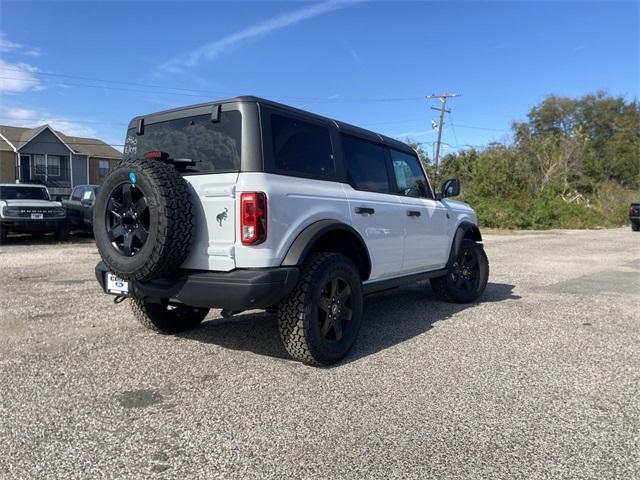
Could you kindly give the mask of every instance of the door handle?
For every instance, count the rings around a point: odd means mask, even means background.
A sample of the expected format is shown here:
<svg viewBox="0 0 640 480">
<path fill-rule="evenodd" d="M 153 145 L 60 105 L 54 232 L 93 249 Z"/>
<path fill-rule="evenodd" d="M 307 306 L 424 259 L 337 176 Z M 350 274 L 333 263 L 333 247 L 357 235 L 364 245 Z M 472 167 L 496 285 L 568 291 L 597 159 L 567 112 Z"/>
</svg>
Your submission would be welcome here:
<svg viewBox="0 0 640 480">
<path fill-rule="evenodd" d="M 356 207 L 355 209 L 355 213 L 358 214 L 369 214 L 371 215 L 375 213 L 375 211 L 373 208 L 367 207 Z"/>
<path fill-rule="evenodd" d="M 407 216 L 413 216 L 417 217 L 421 215 L 421 212 L 419 211 L 413 211 L 409 210 L 408 212 L 407 210 Z"/>
</svg>

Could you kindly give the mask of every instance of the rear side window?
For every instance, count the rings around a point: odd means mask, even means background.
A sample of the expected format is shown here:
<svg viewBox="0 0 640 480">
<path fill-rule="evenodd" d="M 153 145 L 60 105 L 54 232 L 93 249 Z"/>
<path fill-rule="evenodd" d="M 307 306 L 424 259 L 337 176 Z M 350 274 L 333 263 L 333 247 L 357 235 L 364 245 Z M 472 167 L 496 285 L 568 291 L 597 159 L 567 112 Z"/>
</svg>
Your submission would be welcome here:
<svg viewBox="0 0 640 480">
<path fill-rule="evenodd" d="M 271 132 L 273 149 L 274 165 L 276 169 L 294 173 L 298 173 L 315 176 L 333 176 L 335 172 L 334 161 L 329 131 L 326 127 L 275 114 L 271 114 Z"/>
<path fill-rule="evenodd" d="M 181 118 L 157 123 L 145 124 L 143 135 L 137 136 L 135 127 L 128 131 L 124 149 L 124 157 L 130 159 L 143 158 L 145 152 L 157 150 L 168 153 L 171 158 L 178 159 L 192 159 L 196 164 L 187 168 L 184 173 L 215 173 L 236 172 L 240 170 L 241 147 L 241 115 L 239 111 L 232 110 L 221 113 L 219 122 L 211 122 L 211 114 Z"/>
<path fill-rule="evenodd" d="M 382 193 L 390 193 L 389 180 L 386 162 L 385 150 L 382 146 L 363 140 L 354 137 L 343 135 L 343 146 L 349 182 L 356 190 L 361 190 Z"/>
<path fill-rule="evenodd" d="M 417 157 L 406 153 L 391 149 L 390 151 L 395 177 L 397 192 L 403 195 L 411 197 L 431 198 L 430 190 L 424 174 Z"/>
</svg>

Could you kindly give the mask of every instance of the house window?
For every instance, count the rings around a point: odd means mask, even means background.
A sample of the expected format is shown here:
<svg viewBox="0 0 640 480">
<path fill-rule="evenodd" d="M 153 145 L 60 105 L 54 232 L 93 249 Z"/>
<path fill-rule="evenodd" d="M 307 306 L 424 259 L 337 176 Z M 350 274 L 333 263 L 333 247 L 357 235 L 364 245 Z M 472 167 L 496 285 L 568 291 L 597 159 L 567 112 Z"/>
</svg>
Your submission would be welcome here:
<svg viewBox="0 0 640 480">
<path fill-rule="evenodd" d="M 109 161 L 107 160 L 99 160 L 99 168 L 98 173 L 100 178 L 104 178 L 107 174 L 110 168 Z"/>
<path fill-rule="evenodd" d="M 61 170 L 61 157 L 54 155 L 47 155 L 47 175 L 52 176 L 60 176 Z"/>
<path fill-rule="evenodd" d="M 33 175 L 36 177 L 44 177 L 46 174 L 46 160 L 44 155 L 40 155 L 36 154 L 33 158 L 34 159 L 33 170 Z"/>
</svg>

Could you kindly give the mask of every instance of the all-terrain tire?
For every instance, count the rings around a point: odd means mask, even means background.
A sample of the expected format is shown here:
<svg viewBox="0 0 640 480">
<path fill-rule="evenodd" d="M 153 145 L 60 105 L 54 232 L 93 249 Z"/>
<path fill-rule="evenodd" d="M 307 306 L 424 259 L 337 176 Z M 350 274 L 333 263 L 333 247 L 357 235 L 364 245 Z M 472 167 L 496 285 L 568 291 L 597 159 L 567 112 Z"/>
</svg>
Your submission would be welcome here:
<svg viewBox="0 0 640 480">
<path fill-rule="evenodd" d="M 452 303 L 469 303 L 475 301 L 484 291 L 488 282 L 489 272 L 489 263 L 485 252 L 481 244 L 469 239 L 464 239 L 461 244 L 459 254 L 449 272 L 444 276 L 431 279 L 430 281 L 432 288 L 438 297 L 443 300 Z M 475 259 L 477 270 L 473 279 L 468 282 L 459 282 L 460 274 L 456 274 L 459 266 L 472 257 Z"/>
<path fill-rule="evenodd" d="M 640 231 L 640 221 L 635 221 L 631 223 L 632 228 L 632 232 L 633 231 L 637 232 Z"/>
<path fill-rule="evenodd" d="M 5 244 L 7 243 L 8 229 L 6 226 L 2 225 L 0 225 L 0 245 Z"/>
<path fill-rule="evenodd" d="M 358 271 L 350 259 L 342 255 L 334 253 L 313 253 L 303 266 L 299 280 L 295 288 L 280 304 L 278 310 L 278 320 L 280 335 L 286 350 L 293 359 L 315 366 L 329 365 L 337 362 L 346 356 L 356 340 L 362 321 L 363 300 L 361 280 Z M 342 310 L 338 309 L 338 316 L 345 315 L 340 321 L 341 331 L 339 339 L 337 331 L 322 333 L 323 325 L 328 320 L 326 311 L 320 312 L 320 302 L 329 300 L 322 295 L 331 294 L 327 289 L 331 290 L 334 281 L 342 286 L 342 294 L 347 291 L 348 284 L 350 295 L 347 301 L 343 301 Z M 333 334 L 334 338 L 327 338 L 328 334 Z M 335 298 L 341 297 L 339 291 Z"/>
<path fill-rule="evenodd" d="M 135 318 L 146 328 L 155 332 L 165 334 L 175 334 L 195 328 L 207 315 L 210 309 L 190 307 L 185 305 L 170 306 L 166 300 L 161 303 L 151 303 L 136 297 L 131 297 L 131 307 Z"/>
<path fill-rule="evenodd" d="M 142 281 L 169 276 L 178 269 L 185 260 L 190 250 L 194 227 L 193 213 L 188 184 L 173 166 L 159 161 L 144 159 L 142 160 L 125 160 L 107 175 L 96 198 L 93 227 L 96 244 L 104 262 L 113 273 L 124 279 Z M 112 222 L 109 204 L 120 187 L 123 193 L 126 187 L 146 200 L 145 215 L 147 226 L 144 230 L 148 235 L 139 250 L 132 254 L 122 250 L 109 236 L 111 227 L 108 222 Z"/>
</svg>

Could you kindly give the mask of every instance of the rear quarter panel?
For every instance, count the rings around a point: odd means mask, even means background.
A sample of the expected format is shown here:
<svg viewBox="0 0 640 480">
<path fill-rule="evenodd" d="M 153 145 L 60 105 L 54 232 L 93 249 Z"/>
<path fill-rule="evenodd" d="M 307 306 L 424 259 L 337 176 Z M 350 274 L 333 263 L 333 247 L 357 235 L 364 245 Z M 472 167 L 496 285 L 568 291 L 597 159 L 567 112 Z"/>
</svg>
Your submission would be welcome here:
<svg viewBox="0 0 640 480">
<path fill-rule="evenodd" d="M 242 245 L 238 238 L 235 248 L 236 268 L 254 268 L 279 266 L 296 237 L 308 226 L 320 220 L 328 219 L 350 224 L 348 201 L 341 183 L 265 173 L 244 172 L 239 174 L 236 191 L 236 199 L 239 199 L 241 193 L 259 191 L 267 195 L 268 210 L 267 219 L 267 239 L 264 243 L 253 246 Z M 236 201 L 236 229 L 239 229 L 239 201 Z"/>
</svg>

